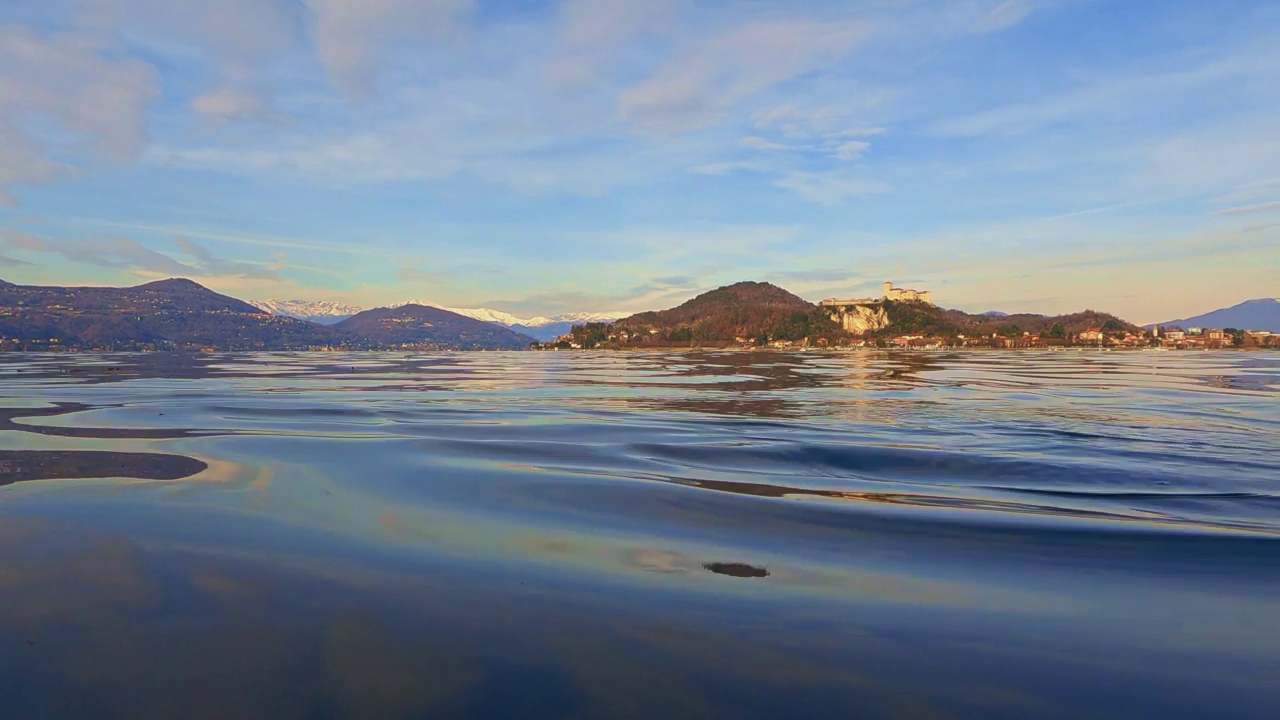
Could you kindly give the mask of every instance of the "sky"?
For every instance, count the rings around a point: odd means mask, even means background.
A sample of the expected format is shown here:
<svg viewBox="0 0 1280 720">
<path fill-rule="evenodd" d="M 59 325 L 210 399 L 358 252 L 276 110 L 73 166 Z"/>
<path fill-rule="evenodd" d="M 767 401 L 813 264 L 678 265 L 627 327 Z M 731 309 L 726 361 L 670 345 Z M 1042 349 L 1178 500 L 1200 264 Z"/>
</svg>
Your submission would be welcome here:
<svg viewBox="0 0 1280 720">
<path fill-rule="evenodd" d="M 665 309 L 710 288 L 742 280 L 772 281 L 810 300 L 877 295 L 883 281 L 932 290 L 936 303 L 965 310 L 1057 313 L 1093 308 L 1139 322 L 1165 321 L 1280 292 L 1280 3 L 1179 0 L 735 0 L 8 0 L 0 5 L 0 278 L 22 284 L 127 285 L 181 275 L 236 297 L 329 300 L 371 307 L 417 298 L 457 307 L 488 306 L 523 315 Z"/>
</svg>

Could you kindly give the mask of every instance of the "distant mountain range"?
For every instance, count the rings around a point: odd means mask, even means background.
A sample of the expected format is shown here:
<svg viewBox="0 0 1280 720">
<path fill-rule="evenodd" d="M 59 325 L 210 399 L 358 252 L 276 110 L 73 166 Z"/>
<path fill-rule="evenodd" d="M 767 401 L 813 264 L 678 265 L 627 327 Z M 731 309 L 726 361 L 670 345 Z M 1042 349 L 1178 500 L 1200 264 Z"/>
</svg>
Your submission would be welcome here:
<svg viewBox="0 0 1280 720">
<path fill-rule="evenodd" d="M 363 311 L 337 324 L 336 328 L 383 346 L 393 346 L 431 344 L 442 349 L 471 350 L 526 350 L 534 339 L 491 322 L 486 322 L 438 308 L 414 304 Z"/>
<path fill-rule="evenodd" d="M 213 346 L 223 349 L 269 349 L 314 347 L 348 342 L 354 339 L 336 330 L 292 318 L 275 316 L 245 302 L 219 294 L 187 279 L 169 279 L 127 288 L 21 286 L 0 281 L 0 335 L 6 347 L 35 348 L 66 347 L 132 349 L 165 349 Z"/>
<path fill-rule="evenodd" d="M 485 322 L 494 323 L 541 341 L 552 340 L 568 332 L 575 325 L 592 322 L 610 322 L 627 315 L 621 312 L 607 313 L 577 312 L 548 317 L 537 316 L 530 318 L 522 318 L 506 312 L 489 308 L 454 308 L 427 301 L 410 301 L 408 304 L 439 308 Z"/>
<path fill-rule="evenodd" d="M 437 308 L 477 320 L 496 324 L 541 341 L 554 339 L 566 333 L 576 324 L 591 322 L 609 322 L 627 315 L 621 312 L 607 313 L 575 312 L 549 317 L 522 318 L 506 312 L 490 308 L 456 308 L 429 301 L 411 300 L 390 307 L 413 305 Z M 335 325 L 361 312 L 362 308 L 347 304 L 330 301 L 317 301 L 269 299 L 252 302 L 255 306 L 276 315 L 290 317 L 326 325 Z"/>
<path fill-rule="evenodd" d="M 1217 310 L 1189 318 L 1158 323 L 1161 327 L 1174 326 L 1184 328 L 1197 327 L 1219 329 L 1231 328 L 1245 330 L 1259 330 L 1280 333 L 1280 300 L 1271 298 L 1264 298 L 1246 301 L 1234 306 Z"/>
<path fill-rule="evenodd" d="M 1020 338 L 1027 334 L 1066 339 L 1094 329 L 1118 335 L 1140 329 L 1109 314 L 1092 311 L 1056 316 L 992 313 L 977 315 L 942 308 L 926 302 L 882 301 L 861 309 L 876 313 L 875 323 L 835 322 L 827 310 L 770 283 L 742 282 L 711 290 L 668 310 L 645 312 L 618 319 L 613 313 L 575 313 L 553 317 L 524 318 L 488 308 L 450 309 L 416 303 L 364 311 L 343 303 L 270 300 L 252 304 L 215 292 L 187 279 L 169 279 L 126 288 L 20 286 L 0 280 L 0 349 L 183 349 L 260 350 L 317 348 L 522 349 L 569 333 L 580 347 L 607 345 L 664 347 L 698 345 L 707 346 L 805 340 L 822 344 L 839 344 L 859 336 L 880 343 L 911 335 L 939 338 Z M 1280 331 L 1280 300 L 1260 299 L 1192 318 L 1162 324 Z"/>
<path fill-rule="evenodd" d="M 316 301 L 267 299 L 254 301 L 251 304 L 274 315 L 289 317 L 325 325 L 334 325 L 362 311 L 361 307 L 330 301 Z"/>
<path fill-rule="evenodd" d="M 0 349 L 46 350 L 50 349 L 185 350 L 212 348 L 223 350 L 271 350 L 334 347 L 361 349 L 410 346 L 426 349 L 527 349 L 533 339 L 501 326 L 440 309 L 415 306 L 358 312 L 344 319 L 340 314 L 357 309 L 335 303 L 261 302 L 272 311 L 215 292 L 187 279 L 169 279 L 126 288 L 20 286 L 0 280 Z M 293 317 L 289 313 L 324 318 L 336 324 L 324 325 Z"/>
</svg>

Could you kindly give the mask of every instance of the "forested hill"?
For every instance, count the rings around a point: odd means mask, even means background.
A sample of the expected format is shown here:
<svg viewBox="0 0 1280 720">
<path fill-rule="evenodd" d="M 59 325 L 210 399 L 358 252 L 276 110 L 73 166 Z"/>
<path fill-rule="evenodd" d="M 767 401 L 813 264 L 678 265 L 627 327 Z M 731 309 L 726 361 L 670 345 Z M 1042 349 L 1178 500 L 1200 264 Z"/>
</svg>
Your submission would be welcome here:
<svg viewBox="0 0 1280 720">
<path fill-rule="evenodd" d="M 823 345 L 840 344 L 854 339 L 824 309 L 774 285 L 761 282 L 741 282 L 706 292 L 676 307 L 667 310 L 643 312 L 609 324 L 599 323 L 576 326 L 564 343 L 584 347 L 651 347 L 737 345 L 760 345 L 780 341 Z M 883 307 L 889 326 L 865 334 L 867 339 L 882 339 L 915 334 L 937 338 L 1034 335 L 1067 338 L 1089 329 L 1111 332 L 1140 332 L 1139 328 L 1112 315 L 1090 310 L 1062 316 L 975 314 L 941 308 L 923 301 L 884 301 L 871 307 Z"/>
<path fill-rule="evenodd" d="M 438 308 L 414 304 L 392 308 L 380 308 L 359 313 L 337 324 L 338 329 L 352 333 L 380 346 L 408 346 L 463 350 L 527 350 L 534 339 L 498 325 L 478 320 Z"/>
<path fill-rule="evenodd" d="M 847 334 L 817 306 L 777 286 L 762 282 L 741 282 L 704 293 L 676 307 L 667 310 L 644 312 L 617 321 L 609 328 L 612 333 L 625 333 L 628 337 L 627 344 L 733 343 L 742 338 L 757 341 L 821 339 L 831 342 L 846 338 Z"/>
<path fill-rule="evenodd" d="M 1051 316 L 1032 314 L 995 315 L 989 314 L 975 315 L 956 310 L 949 310 L 925 303 L 887 301 L 884 305 L 891 324 L 875 334 L 879 336 L 895 336 L 914 333 L 942 337 L 1003 335 L 1007 336 L 1020 335 L 1025 332 L 1048 336 L 1059 335 L 1065 337 L 1089 330 L 1142 332 L 1140 328 L 1111 314 L 1090 310 L 1065 315 Z"/>
<path fill-rule="evenodd" d="M 11 349 L 101 348 L 120 349 L 189 349 L 209 346 L 221 349 L 289 349 L 344 344 L 357 340 L 351 335 L 303 321 L 273 316 L 247 303 L 210 290 L 188 279 L 169 279 L 126 288 L 22 286 L 0 281 L 0 347 Z"/>
</svg>

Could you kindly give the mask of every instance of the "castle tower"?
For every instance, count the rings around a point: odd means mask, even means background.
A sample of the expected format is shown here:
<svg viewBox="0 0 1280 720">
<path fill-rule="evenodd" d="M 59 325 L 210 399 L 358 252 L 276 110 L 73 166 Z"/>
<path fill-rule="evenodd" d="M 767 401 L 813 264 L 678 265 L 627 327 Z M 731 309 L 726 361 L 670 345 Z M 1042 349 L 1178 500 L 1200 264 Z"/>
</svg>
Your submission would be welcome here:
<svg viewBox="0 0 1280 720">
<path fill-rule="evenodd" d="M 892 298 L 893 283 L 892 282 L 886 281 L 884 284 L 884 298 Z"/>
</svg>

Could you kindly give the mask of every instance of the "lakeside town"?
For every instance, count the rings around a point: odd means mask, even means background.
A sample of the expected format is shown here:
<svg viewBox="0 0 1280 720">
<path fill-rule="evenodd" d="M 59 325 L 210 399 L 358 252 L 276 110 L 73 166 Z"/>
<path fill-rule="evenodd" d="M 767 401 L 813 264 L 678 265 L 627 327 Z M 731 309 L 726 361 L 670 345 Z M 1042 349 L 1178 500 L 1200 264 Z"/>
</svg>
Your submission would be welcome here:
<svg viewBox="0 0 1280 720">
<path fill-rule="evenodd" d="M 818 302 L 818 314 L 836 324 L 843 333 L 816 332 L 813 318 L 801 318 L 802 313 L 793 314 L 790 327 L 802 329 L 800 333 L 759 331 L 746 334 L 697 333 L 696 326 L 713 323 L 719 308 L 708 302 L 693 312 L 680 315 L 679 310 L 729 288 L 713 291 L 669 311 L 642 314 L 613 324 L 598 323 L 578 326 L 553 341 L 534 345 L 535 349 L 554 350 L 646 348 L 801 349 L 833 347 L 931 350 L 965 348 L 1049 350 L 1075 348 L 1118 350 L 1181 350 L 1280 349 L 1280 334 L 1265 330 L 1170 325 L 1141 328 L 1107 314 L 1090 311 L 1057 317 L 995 313 L 976 315 L 941 308 L 933 303 L 932 291 L 896 287 L 892 282 L 885 282 L 882 298 L 828 299 Z M 743 317 L 738 306 L 731 311 L 735 318 Z"/>
<path fill-rule="evenodd" d="M 1174 328 L 1164 329 L 1157 327 L 1148 332 L 1115 331 L 1093 328 L 1071 335 L 1043 334 L 1024 331 L 1021 335 L 946 336 L 911 333 L 873 339 L 855 339 L 841 343 L 832 343 L 824 339 L 772 340 L 762 343 L 755 338 L 735 337 L 732 343 L 717 342 L 700 344 L 694 341 L 677 344 L 654 344 L 650 347 L 676 348 L 701 347 L 712 349 L 742 349 L 765 348 L 784 350 L 834 347 L 931 350 L 970 348 L 981 349 L 1037 349 L 1048 350 L 1074 348 L 1118 350 L 1243 350 L 1280 349 L 1280 334 L 1264 331 L 1249 331 L 1236 329 Z M 625 331 L 606 334 L 603 342 L 585 343 L 572 332 L 537 347 L 546 350 L 609 349 L 633 347 L 634 335 Z"/>
<path fill-rule="evenodd" d="M 433 306 L 412 304 L 363 311 L 329 326 L 271 313 L 238 299 L 216 293 L 190 280 L 175 278 L 127 288 L 107 288 L 20 286 L 0 281 L 0 351 L 133 351 L 392 350 L 415 351 L 468 350 L 720 349 L 898 348 L 919 350 L 965 348 L 1062 350 L 1066 348 L 1199 350 L 1280 348 L 1280 334 L 1270 330 L 1169 323 L 1143 328 L 1107 313 L 1091 310 L 1056 316 L 991 312 L 974 314 L 935 305 L 931 291 L 902 288 L 886 281 L 878 298 L 828 299 L 813 303 L 768 282 L 743 281 L 704 292 L 673 308 L 638 313 L 610 322 L 586 322 L 549 341 L 541 341 L 498 322 L 487 322 Z M 1208 317 L 1268 317 L 1262 315 Z"/>
</svg>

